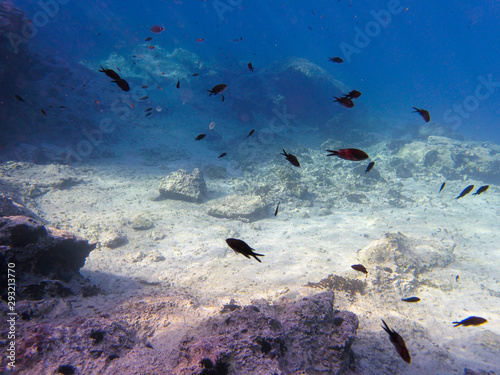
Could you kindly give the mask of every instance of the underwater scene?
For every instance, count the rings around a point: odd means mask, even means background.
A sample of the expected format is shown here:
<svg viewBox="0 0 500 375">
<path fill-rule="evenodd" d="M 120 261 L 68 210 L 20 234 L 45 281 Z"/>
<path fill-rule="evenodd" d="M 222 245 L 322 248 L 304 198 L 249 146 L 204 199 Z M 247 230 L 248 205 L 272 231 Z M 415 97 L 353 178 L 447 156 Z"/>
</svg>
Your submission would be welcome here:
<svg viewBox="0 0 500 375">
<path fill-rule="evenodd" d="M 124 0 L 0 0 L 0 328 L 1 374 L 224 375 L 302 375 L 331 374 L 362 375 L 500 375 L 500 2 L 493 0 L 466 1 L 394 0 L 154 0 L 143 2 Z"/>
</svg>

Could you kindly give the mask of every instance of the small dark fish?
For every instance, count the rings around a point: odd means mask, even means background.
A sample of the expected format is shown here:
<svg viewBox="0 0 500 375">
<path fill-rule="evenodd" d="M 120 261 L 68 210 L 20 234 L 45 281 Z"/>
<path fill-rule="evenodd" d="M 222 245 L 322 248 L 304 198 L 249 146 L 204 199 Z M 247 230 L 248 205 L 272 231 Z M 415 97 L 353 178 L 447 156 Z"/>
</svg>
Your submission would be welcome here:
<svg viewBox="0 0 500 375">
<path fill-rule="evenodd" d="M 446 182 L 443 182 L 439 190 L 439 193 L 443 190 L 446 184 Z"/>
<path fill-rule="evenodd" d="M 338 102 L 343 106 L 347 108 L 352 108 L 354 107 L 354 103 L 350 98 L 345 96 L 340 98 L 339 98 L 335 96 L 335 102 Z"/>
<path fill-rule="evenodd" d="M 195 73 L 191 75 L 194 77 L 199 76 L 199 73 Z"/>
<path fill-rule="evenodd" d="M 359 98 L 361 96 L 361 92 L 360 92 L 356 90 L 352 90 L 349 94 L 344 94 L 345 97 L 352 99 Z"/>
<path fill-rule="evenodd" d="M 365 174 L 369 172 L 374 167 L 375 163 L 375 161 L 374 163 L 373 161 L 369 163 L 365 171 Z"/>
<path fill-rule="evenodd" d="M 474 316 L 471 316 L 459 322 L 451 322 L 455 325 L 453 326 L 456 327 L 460 325 L 467 326 L 475 326 L 483 324 L 487 322 L 487 320 L 483 318 Z"/>
<path fill-rule="evenodd" d="M 144 85 L 141 87 L 145 89 L 149 87 L 148 85 Z"/>
<path fill-rule="evenodd" d="M 222 92 L 226 90 L 227 86 L 226 84 L 219 84 L 215 86 L 210 90 L 206 90 L 210 92 L 210 97 L 213 93 L 213 95 L 216 95 L 220 93 L 222 98 L 222 101 L 224 101 L 224 97 L 222 94 Z"/>
<path fill-rule="evenodd" d="M 64 109 L 68 107 L 60 105 L 59 108 Z"/>
<path fill-rule="evenodd" d="M 152 37 L 149 37 L 145 38 L 145 41 L 149 41 L 152 40 Z"/>
<path fill-rule="evenodd" d="M 40 110 L 43 115 L 47 117 L 47 113 L 42 109 Z"/>
<path fill-rule="evenodd" d="M 262 262 L 256 257 L 259 256 L 263 256 L 265 255 L 255 253 L 251 247 L 243 241 L 238 239 L 232 238 L 227 238 L 226 242 L 230 248 L 234 250 L 237 253 L 239 253 L 250 259 L 250 256 L 253 256 L 258 262 Z"/>
<path fill-rule="evenodd" d="M 101 66 L 101 70 L 98 71 L 101 72 L 105 73 L 105 75 L 114 80 L 120 80 L 121 78 L 118 73 L 111 69 L 106 69 Z"/>
<path fill-rule="evenodd" d="M 155 26 L 151 27 L 151 31 L 154 33 L 161 33 L 164 29 L 164 28 L 158 25 L 153 25 Z"/>
<path fill-rule="evenodd" d="M 345 160 L 355 161 L 359 161 L 364 160 L 369 158 L 369 157 L 364 151 L 357 149 L 353 149 L 349 148 L 351 149 L 340 149 L 337 151 L 330 150 L 326 150 L 326 151 L 332 153 L 327 155 L 328 156 L 337 156 Z"/>
<path fill-rule="evenodd" d="M 221 154 L 217 157 L 220 158 L 224 157 L 228 154 L 225 152 Z"/>
<path fill-rule="evenodd" d="M 149 98 L 148 96 L 144 96 L 139 99 L 140 100 L 145 100 Z"/>
<path fill-rule="evenodd" d="M 342 63 L 345 61 L 342 58 L 338 57 L 330 57 L 328 58 L 330 62 L 331 61 L 337 63 Z"/>
<path fill-rule="evenodd" d="M 411 363 L 411 358 L 404 341 L 402 337 L 396 332 L 388 327 L 384 320 L 382 320 L 383 324 L 385 325 L 381 327 L 389 334 L 390 338 L 391 341 L 396 349 L 396 350 L 402 359 L 409 364 Z"/>
<path fill-rule="evenodd" d="M 421 301 L 420 300 L 420 298 L 416 297 L 411 297 L 407 298 L 403 298 L 402 301 L 413 303 Z"/>
<path fill-rule="evenodd" d="M 177 89 L 181 88 L 180 87 L 180 79 L 178 79 L 176 86 Z"/>
<path fill-rule="evenodd" d="M 206 137 L 206 134 L 199 134 L 195 139 L 195 141 L 197 141 L 201 140 Z"/>
<path fill-rule="evenodd" d="M 417 112 L 423 117 L 426 122 L 429 122 L 430 120 L 430 115 L 428 111 L 424 109 L 419 109 L 415 107 L 412 107 L 415 109 L 414 113 Z"/>
<path fill-rule="evenodd" d="M 484 192 L 488 190 L 489 186 L 490 185 L 484 185 L 486 186 L 482 186 L 474 193 L 471 195 L 479 195 Z"/>
<path fill-rule="evenodd" d="M 145 116 L 147 117 L 151 115 L 152 113 L 153 112 L 148 112 Z"/>
<path fill-rule="evenodd" d="M 131 89 L 130 88 L 127 82 L 123 79 L 119 79 L 117 80 L 113 80 L 112 82 L 116 83 L 120 89 L 126 92 L 127 92 Z"/>
<path fill-rule="evenodd" d="M 148 108 L 143 112 L 148 112 L 154 110 L 152 109 L 154 108 L 150 107 Z"/>
<path fill-rule="evenodd" d="M 248 137 L 250 137 L 255 131 L 256 130 L 252 129 L 247 136 Z"/>
<path fill-rule="evenodd" d="M 275 216 L 277 216 L 280 204 L 280 202 L 278 202 L 274 215 Z"/>
<path fill-rule="evenodd" d="M 252 72 L 254 72 L 254 68 L 251 62 L 249 62 L 247 66 L 248 66 L 248 69 Z"/>
<path fill-rule="evenodd" d="M 16 100 L 17 100 L 21 102 L 25 102 L 25 100 L 20 96 L 16 94 L 14 96 Z"/>
<path fill-rule="evenodd" d="M 460 276 L 458 274 L 455 279 L 456 281 L 457 283 L 458 281 Z"/>
<path fill-rule="evenodd" d="M 355 264 L 357 265 L 353 265 L 350 267 L 359 272 L 365 273 L 363 274 L 368 274 L 368 272 L 364 266 L 360 264 Z"/>
<path fill-rule="evenodd" d="M 280 154 L 283 155 L 284 155 L 289 162 L 293 165 L 297 167 L 300 167 L 300 164 L 296 156 L 295 156 L 291 154 L 287 154 L 285 150 L 283 148 L 283 153 Z"/>
<path fill-rule="evenodd" d="M 456 199 L 462 198 L 463 197 L 470 193 L 473 190 L 474 186 L 475 185 L 470 185 L 466 187 L 460 194 L 460 195 L 455 198 Z"/>
</svg>

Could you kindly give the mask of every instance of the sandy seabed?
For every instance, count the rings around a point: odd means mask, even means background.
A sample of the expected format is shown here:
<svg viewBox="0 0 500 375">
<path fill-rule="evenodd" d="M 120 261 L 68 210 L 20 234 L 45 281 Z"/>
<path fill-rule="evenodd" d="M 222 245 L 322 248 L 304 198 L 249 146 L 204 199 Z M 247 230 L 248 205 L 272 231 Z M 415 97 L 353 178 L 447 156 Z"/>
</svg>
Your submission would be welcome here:
<svg viewBox="0 0 500 375">
<path fill-rule="evenodd" d="M 127 238 L 127 243 L 112 249 L 101 245 L 91 253 L 80 273 L 111 294 L 88 299 L 83 305 L 91 304 L 102 311 L 117 303 L 145 297 L 159 300 L 170 293 L 185 293 L 195 298 L 203 313 L 199 316 L 179 317 L 185 326 L 194 326 L 197 321 L 215 314 L 233 298 L 240 306 L 262 298 L 270 301 L 285 296 L 291 299 L 319 292 L 305 284 L 319 281 L 332 274 L 365 282 L 365 293 L 352 295 L 342 291 L 336 292 L 335 308 L 350 310 L 358 315 L 360 323 L 353 349 L 356 370 L 363 374 L 462 374 L 465 370 L 500 372 L 498 357 L 500 346 L 500 236 L 498 187 L 493 186 L 481 196 L 468 196 L 456 201 L 455 196 L 468 184 L 482 185 L 481 181 L 451 181 L 442 193 L 437 193 L 441 182 L 428 178 L 386 178 L 412 201 L 402 207 L 384 205 L 378 201 L 379 189 L 365 192 L 368 203 L 354 204 L 341 199 L 330 205 L 329 211 L 320 214 L 323 204 L 314 202 L 305 206 L 282 200 L 278 215 L 274 216 L 275 202 L 269 202 L 267 218 L 251 222 L 216 218 L 206 214 L 210 198 L 202 204 L 171 200 L 156 200 L 159 182 L 174 166 L 144 166 L 140 160 L 130 158 L 73 167 L 81 182 L 68 189 L 53 189 L 33 199 L 39 212 L 48 225 L 73 232 L 95 241 L 100 241 L 111 232 Z M 369 271 L 367 276 L 352 270 L 350 266 L 359 262 L 358 251 L 386 234 L 399 232 L 415 240 L 453 241 L 455 261 L 446 267 L 432 271 L 433 282 L 412 286 L 404 296 L 401 289 L 378 291 L 372 278 L 371 264 L 364 264 Z M 398 356 L 381 327 L 382 318 L 405 339 L 412 357 L 412 365 L 407 365 Z M 225 243 L 227 237 L 242 238 L 263 255 L 261 264 L 234 253 Z M 206 179 L 210 197 L 233 193 L 234 178 Z M 489 323 L 476 327 L 453 327 L 452 323 L 473 315 L 487 318 Z M 131 224 L 138 216 L 151 221 L 154 227 L 146 230 L 134 230 Z M 160 330 L 149 338 L 154 347 L 162 346 Z M 420 296 L 420 303 L 402 303 L 401 297 Z M 307 174 L 307 165 L 300 173 Z"/>
</svg>

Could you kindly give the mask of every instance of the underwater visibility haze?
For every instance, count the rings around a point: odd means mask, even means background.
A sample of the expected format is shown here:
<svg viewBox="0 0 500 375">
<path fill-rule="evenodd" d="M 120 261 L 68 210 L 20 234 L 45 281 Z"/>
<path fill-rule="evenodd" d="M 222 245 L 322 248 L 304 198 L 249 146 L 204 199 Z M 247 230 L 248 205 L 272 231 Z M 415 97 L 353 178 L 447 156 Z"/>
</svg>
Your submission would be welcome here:
<svg viewBox="0 0 500 375">
<path fill-rule="evenodd" d="M 203 0 L 133 1 L 53 0 L 0 2 L 0 281 L 2 285 L 1 374 L 500 374 L 500 329 L 500 64 L 500 3 L 496 1 L 332 0 L 291 1 Z"/>
</svg>

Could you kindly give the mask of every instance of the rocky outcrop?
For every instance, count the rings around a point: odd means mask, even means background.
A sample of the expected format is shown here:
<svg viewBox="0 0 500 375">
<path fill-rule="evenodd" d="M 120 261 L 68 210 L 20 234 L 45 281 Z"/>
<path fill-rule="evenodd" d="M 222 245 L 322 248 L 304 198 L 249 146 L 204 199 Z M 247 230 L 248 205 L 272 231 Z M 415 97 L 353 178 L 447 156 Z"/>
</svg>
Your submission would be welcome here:
<svg viewBox="0 0 500 375">
<path fill-rule="evenodd" d="M 341 374 L 346 372 L 350 363 L 350 348 L 354 340 L 358 323 L 356 315 L 350 312 L 333 310 L 334 292 L 325 292 L 294 302 L 287 302 L 270 305 L 262 302 L 241 308 L 222 316 L 211 319 L 194 332 L 190 332 L 182 341 L 179 351 L 179 362 L 174 371 L 177 374 L 191 374 L 199 368 L 201 359 L 207 358 L 214 362 L 226 362 L 231 372 L 237 374 Z"/>
<path fill-rule="evenodd" d="M 82 293 L 87 294 L 92 293 L 92 289 L 89 284 L 79 273 L 79 269 L 84 266 L 85 260 L 91 251 L 95 248 L 96 244 L 89 244 L 87 240 L 54 228 L 46 227 L 36 220 L 23 216 L 0 217 L 0 284 L 7 285 L 8 267 L 15 271 L 16 288 L 17 298 L 38 300 L 48 296 L 55 297 Z"/>
<path fill-rule="evenodd" d="M 392 166 L 397 168 L 400 174 L 402 168 L 407 169 L 407 166 L 402 167 L 401 164 L 406 163 L 411 163 L 412 167 L 409 169 L 423 173 L 433 172 L 441 175 L 448 180 L 461 180 L 469 178 L 477 179 L 489 183 L 500 183 L 500 146 L 486 142 L 463 142 L 449 138 L 440 136 L 429 136 L 426 142 L 417 141 L 405 144 L 397 150 L 395 157 L 391 162 Z M 400 177 L 406 178 L 408 175 L 401 175 Z"/>
<path fill-rule="evenodd" d="M 160 182 L 159 190 L 161 198 L 168 199 L 182 200 L 189 202 L 199 202 L 206 196 L 207 190 L 203 175 L 199 169 L 195 169 L 190 175 L 183 169 L 179 170 L 171 173 Z"/>
<path fill-rule="evenodd" d="M 450 240 L 435 241 L 420 238 L 414 239 L 398 232 L 385 234 L 382 238 L 373 242 L 366 247 L 358 251 L 358 257 L 361 263 L 370 270 L 370 281 L 377 290 L 399 290 L 403 292 L 409 292 L 424 284 L 430 286 L 446 289 L 446 284 L 433 277 L 433 271 L 445 268 L 455 260 L 454 251 L 457 244 Z"/>
<path fill-rule="evenodd" d="M 239 306 L 233 301 L 217 314 L 208 317 L 205 309 L 200 309 L 196 299 L 185 295 L 164 295 L 156 297 L 106 297 L 105 310 L 100 310 L 92 303 L 95 313 L 78 313 L 78 304 L 59 299 L 55 300 L 19 303 L 18 310 L 24 318 L 18 322 L 18 371 L 24 375 L 53 374 L 61 367 L 70 368 L 77 374 L 155 374 L 194 375 L 205 374 L 200 363 L 202 359 L 227 366 L 230 374 L 350 374 L 351 346 L 356 336 L 358 318 L 352 312 L 334 310 L 334 292 L 324 292 L 294 301 L 283 299 L 269 303 L 261 300 L 246 306 Z M 7 344 L 0 340 L 0 350 Z M 189 324 L 185 323 L 186 315 L 190 317 Z"/>
<path fill-rule="evenodd" d="M 260 196 L 254 195 L 244 195 L 240 196 L 236 195 L 230 195 L 210 203 L 208 211 L 209 215 L 220 218 L 237 219 L 244 221 L 253 221 L 261 219 L 266 216 L 266 205 L 264 201 Z"/>
</svg>

